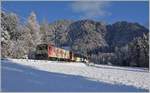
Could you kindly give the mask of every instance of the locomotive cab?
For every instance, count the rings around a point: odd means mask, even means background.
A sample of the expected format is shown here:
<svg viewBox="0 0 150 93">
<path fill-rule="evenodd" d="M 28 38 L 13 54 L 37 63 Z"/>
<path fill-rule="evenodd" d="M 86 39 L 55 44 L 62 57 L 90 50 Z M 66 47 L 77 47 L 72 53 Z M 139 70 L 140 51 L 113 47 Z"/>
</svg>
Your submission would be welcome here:
<svg viewBox="0 0 150 93">
<path fill-rule="evenodd" d="M 35 54 L 36 59 L 46 59 L 44 60 L 48 59 L 47 51 L 48 49 L 47 50 L 48 46 L 47 44 L 39 44 L 38 46 L 37 44 L 36 51 L 36 56 Z"/>
</svg>

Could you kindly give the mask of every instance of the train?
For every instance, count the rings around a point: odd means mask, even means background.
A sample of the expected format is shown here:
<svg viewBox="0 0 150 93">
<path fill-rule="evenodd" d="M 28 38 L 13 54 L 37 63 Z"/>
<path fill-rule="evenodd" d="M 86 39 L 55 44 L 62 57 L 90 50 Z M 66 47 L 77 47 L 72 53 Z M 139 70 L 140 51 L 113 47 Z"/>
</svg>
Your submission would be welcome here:
<svg viewBox="0 0 150 93">
<path fill-rule="evenodd" d="M 36 59 L 44 60 L 48 60 L 57 61 L 55 60 L 59 61 L 72 62 L 82 62 L 87 63 L 89 62 L 87 57 L 78 53 L 76 53 L 72 52 L 72 51 L 57 47 L 51 44 L 39 44 L 38 46 L 37 44 L 35 56 Z"/>
</svg>

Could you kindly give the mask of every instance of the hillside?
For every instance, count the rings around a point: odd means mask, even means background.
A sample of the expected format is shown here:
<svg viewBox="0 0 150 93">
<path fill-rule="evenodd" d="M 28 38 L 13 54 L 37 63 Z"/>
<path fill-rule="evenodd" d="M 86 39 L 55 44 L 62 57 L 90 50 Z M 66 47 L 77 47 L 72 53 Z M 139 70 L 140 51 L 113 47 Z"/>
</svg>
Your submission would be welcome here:
<svg viewBox="0 0 150 93">
<path fill-rule="evenodd" d="M 117 46 L 120 47 L 124 46 L 130 42 L 132 42 L 133 39 L 137 37 L 143 37 L 141 36 L 145 33 L 148 33 L 148 29 L 141 25 L 137 23 L 132 23 L 124 21 L 119 21 L 121 22 L 117 22 L 111 25 L 107 25 L 107 29 L 109 32 L 107 39 L 108 38 L 107 42 L 108 40 L 109 45 L 113 47 Z"/>
<path fill-rule="evenodd" d="M 71 21 L 71 23 L 67 24 L 67 25 L 63 23 L 64 21 L 63 19 L 62 21 L 60 20 L 56 23 L 58 24 L 52 25 L 50 23 L 50 27 L 56 27 L 55 31 L 53 31 L 57 34 L 53 34 L 53 35 L 57 36 L 52 39 L 55 40 L 55 44 L 59 47 L 61 47 L 66 46 L 70 48 L 70 50 L 75 52 L 83 54 L 89 57 L 92 62 L 100 64 L 108 64 L 108 62 L 115 65 L 122 65 L 123 61 L 123 60 L 119 60 L 121 62 L 118 62 L 118 60 L 121 57 L 123 57 L 123 53 L 124 53 L 131 56 L 130 54 L 130 50 L 133 44 L 132 43 L 138 41 L 139 43 L 142 39 L 144 42 L 143 43 L 141 42 L 143 45 L 147 45 L 148 41 L 148 30 L 143 26 L 137 23 L 133 23 L 124 21 L 117 22 L 113 24 L 109 25 L 101 23 L 103 22 L 98 22 L 91 20 L 90 20 L 86 19 L 88 20 Z M 131 61 L 132 59 L 133 58 L 128 58 L 124 61 Z M 142 61 L 147 64 L 149 62 L 147 61 Z M 122 54 L 120 55 L 119 51 L 121 51 Z M 59 28 L 63 28 L 61 30 L 57 29 Z M 141 47 L 141 52 L 142 50 L 143 52 L 142 46 Z M 127 63 L 127 65 L 130 65 L 130 63 Z M 140 55 L 143 55 L 142 52 L 141 53 Z M 65 22 L 68 22 L 66 19 Z M 60 37 L 59 38 L 59 39 L 56 38 Z M 141 39 L 137 39 L 139 38 L 141 38 Z M 145 48 L 144 51 L 146 51 Z M 148 57 L 145 58 L 148 59 Z M 143 39 L 146 38 L 147 38 L 147 39 Z M 144 46 L 147 47 L 149 46 Z"/>
</svg>

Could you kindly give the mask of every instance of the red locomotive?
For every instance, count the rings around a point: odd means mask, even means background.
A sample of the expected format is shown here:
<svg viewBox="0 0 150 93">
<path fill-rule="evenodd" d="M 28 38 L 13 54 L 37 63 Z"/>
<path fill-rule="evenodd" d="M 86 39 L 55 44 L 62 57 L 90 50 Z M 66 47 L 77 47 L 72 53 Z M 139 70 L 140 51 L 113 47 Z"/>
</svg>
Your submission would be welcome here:
<svg viewBox="0 0 150 93">
<path fill-rule="evenodd" d="M 69 61 L 76 62 L 86 62 L 87 63 L 88 62 L 87 57 L 83 56 L 84 55 L 74 53 L 68 50 L 67 50 L 60 48 L 54 46 L 50 44 L 39 44 L 38 46 L 37 44 L 36 51 L 36 59 L 40 59 L 53 60 L 66 61 L 71 62 Z"/>
</svg>

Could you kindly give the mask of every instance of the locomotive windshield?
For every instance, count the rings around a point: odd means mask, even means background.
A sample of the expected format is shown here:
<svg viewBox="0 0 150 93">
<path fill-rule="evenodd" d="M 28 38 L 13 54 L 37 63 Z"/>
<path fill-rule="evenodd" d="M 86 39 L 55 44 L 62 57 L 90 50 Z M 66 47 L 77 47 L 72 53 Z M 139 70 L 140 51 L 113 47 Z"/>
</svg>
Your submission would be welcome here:
<svg viewBox="0 0 150 93">
<path fill-rule="evenodd" d="M 41 44 L 36 46 L 38 47 L 35 49 L 39 50 L 43 50 L 47 49 L 47 44 Z"/>
<path fill-rule="evenodd" d="M 39 54 L 43 54 L 47 53 L 47 49 L 48 45 L 46 44 L 39 44 L 41 45 L 37 45 L 36 49 L 36 53 Z"/>
</svg>

